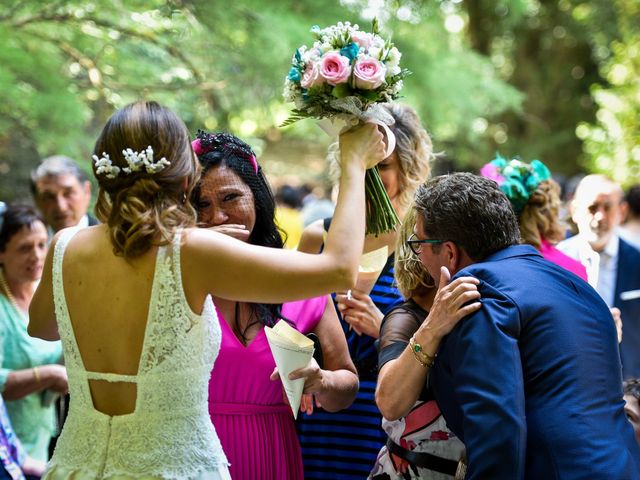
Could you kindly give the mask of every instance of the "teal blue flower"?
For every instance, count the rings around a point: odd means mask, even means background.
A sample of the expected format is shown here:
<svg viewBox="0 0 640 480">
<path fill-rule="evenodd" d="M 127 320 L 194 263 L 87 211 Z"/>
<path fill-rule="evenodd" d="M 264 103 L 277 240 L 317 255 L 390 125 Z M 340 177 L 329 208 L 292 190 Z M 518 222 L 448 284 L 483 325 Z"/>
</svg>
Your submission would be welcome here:
<svg viewBox="0 0 640 480">
<path fill-rule="evenodd" d="M 482 168 L 480 172 L 483 176 L 493 179 L 497 182 L 503 192 L 509 199 L 516 214 L 519 214 L 525 207 L 531 194 L 537 189 L 539 184 L 551 178 L 551 174 L 548 168 L 539 160 L 534 160 L 529 164 L 516 159 L 507 160 L 497 154 L 496 158 Z M 490 164 L 493 168 L 487 168 Z"/>
<path fill-rule="evenodd" d="M 531 166 L 535 175 L 539 180 L 540 182 L 545 181 L 551 178 L 551 173 L 545 164 L 540 161 L 536 159 L 531 162 Z"/>
<path fill-rule="evenodd" d="M 298 83 L 300 83 L 301 79 L 301 75 L 299 71 L 296 67 L 292 67 L 289 72 L 288 75 L 288 79 L 293 82 Z"/>
<path fill-rule="evenodd" d="M 339 53 L 343 56 L 349 58 L 351 64 L 353 63 L 358 54 L 360 47 L 354 42 L 352 42 L 348 44 L 341 48 Z"/>
</svg>

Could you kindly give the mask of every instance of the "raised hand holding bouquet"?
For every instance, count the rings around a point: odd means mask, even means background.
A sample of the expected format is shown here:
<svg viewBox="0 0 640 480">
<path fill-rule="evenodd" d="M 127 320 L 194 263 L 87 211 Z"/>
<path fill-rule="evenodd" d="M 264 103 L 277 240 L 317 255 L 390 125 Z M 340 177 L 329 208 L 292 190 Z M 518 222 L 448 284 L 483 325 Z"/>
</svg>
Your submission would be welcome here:
<svg viewBox="0 0 640 480">
<path fill-rule="evenodd" d="M 330 119 L 335 123 L 353 125 L 362 122 L 376 123 L 384 129 L 387 137 L 387 156 L 394 152 L 395 138 L 388 126 L 394 123 L 393 119 L 380 104 L 396 99 L 402 86 L 402 79 L 411 72 L 399 66 L 401 54 L 393 44 L 380 36 L 377 21 L 373 20 L 372 33 L 360 31 L 358 26 L 345 22 L 322 29 L 314 25 L 311 31 L 316 39 L 312 47 L 302 46 L 296 50 L 292 60 L 292 66 L 285 81 L 284 96 L 286 101 L 295 103 L 296 108 L 282 126 L 289 125 L 303 118 Z M 378 167 L 367 170 L 366 181 L 367 205 L 367 234 L 379 234 L 395 229 L 398 219 L 379 176 Z"/>
</svg>

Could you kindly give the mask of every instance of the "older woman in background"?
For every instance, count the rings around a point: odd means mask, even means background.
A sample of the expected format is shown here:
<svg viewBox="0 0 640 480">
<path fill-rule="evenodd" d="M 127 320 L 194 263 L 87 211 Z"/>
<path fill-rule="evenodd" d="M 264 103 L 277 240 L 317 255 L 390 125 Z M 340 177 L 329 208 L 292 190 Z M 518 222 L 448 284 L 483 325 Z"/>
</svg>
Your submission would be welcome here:
<svg viewBox="0 0 640 480">
<path fill-rule="evenodd" d="M 61 342 L 49 342 L 30 337 L 27 332 L 28 320 L 28 308 L 42 273 L 47 249 L 47 231 L 43 220 L 34 208 L 26 205 L 9 204 L 0 215 L 0 321 L 0 389 L 5 400 L 8 413 L 16 434 L 30 456 L 40 461 L 47 461 L 49 443 L 56 430 L 55 409 L 52 401 L 55 394 L 66 393 L 68 387 L 65 367 L 59 365 L 62 355 Z"/>
<path fill-rule="evenodd" d="M 444 268 L 439 281 L 439 289 L 420 261 L 416 252 L 424 246 L 412 238 L 415 225 L 415 213 L 412 208 L 407 215 L 401 228 L 396 248 L 395 275 L 399 290 L 407 300 L 387 313 L 383 320 L 380 333 L 379 374 L 375 400 L 383 415 L 382 427 L 389 436 L 386 445 L 381 449 L 374 467 L 369 476 L 373 480 L 438 479 L 452 478 L 461 467 L 460 461 L 464 453 L 464 445 L 448 428 L 427 382 L 428 375 L 441 339 L 466 315 L 480 308 L 477 280 L 470 277 L 461 277 L 450 283 L 448 273 Z"/>
</svg>

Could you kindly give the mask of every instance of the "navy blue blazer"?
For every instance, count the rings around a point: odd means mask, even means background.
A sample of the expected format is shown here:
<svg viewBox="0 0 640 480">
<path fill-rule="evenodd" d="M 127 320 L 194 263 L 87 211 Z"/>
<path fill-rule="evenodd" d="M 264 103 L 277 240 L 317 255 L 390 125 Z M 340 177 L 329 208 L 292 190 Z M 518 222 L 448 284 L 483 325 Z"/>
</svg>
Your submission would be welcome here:
<svg viewBox="0 0 640 480">
<path fill-rule="evenodd" d="M 546 260 L 530 245 L 517 245 L 505 249 L 458 272 L 456 276 L 471 275 L 481 280 L 482 308 L 460 322 L 442 342 L 430 379 L 439 406 L 449 426 L 467 446 L 468 466 L 467 479 L 513 480 L 518 479 L 640 479 L 640 449 L 624 413 L 621 371 L 615 327 L 608 308 L 595 290 L 577 276 Z"/>
<path fill-rule="evenodd" d="M 618 257 L 617 273 L 614 300 L 614 306 L 620 308 L 623 325 L 623 338 L 620 348 L 624 378 L 640 378 L 640 251 L 620 238 Z"/>
</svg>

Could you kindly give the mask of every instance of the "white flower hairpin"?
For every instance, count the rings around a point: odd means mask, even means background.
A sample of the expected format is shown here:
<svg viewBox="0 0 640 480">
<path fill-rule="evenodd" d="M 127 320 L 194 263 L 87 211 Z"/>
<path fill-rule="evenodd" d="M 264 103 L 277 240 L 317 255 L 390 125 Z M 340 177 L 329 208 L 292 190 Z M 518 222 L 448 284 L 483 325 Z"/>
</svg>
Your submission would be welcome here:
<svg viewBox="0 0 640 480">
<path fill-rule="evenodd" d="M 121 168 L 113 164 L 108 154 L 104 152 L 102 157 L 98 158 L 97 155 L 93 155 L 94 164 L 96 168 L 96 175 L 104 174 L 107 178 L 112 179 L 116 178 L 121 171 L 125 174 L 129 174 L 140 171 L 144 168 L 147 173 L 153 174 L 158 172 L 170 165 L 170 162 L 164 157 L 154 163 L 154 153 L 152 147 L 148 145 L 147 149 L 140 152 L 134 151 L 131 148 L 121 151 L 129 167 Z"/>
</svg>

